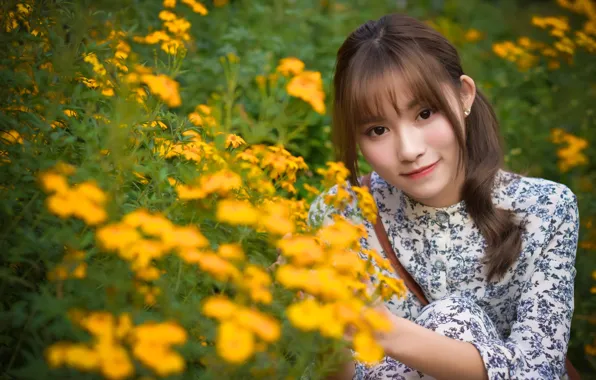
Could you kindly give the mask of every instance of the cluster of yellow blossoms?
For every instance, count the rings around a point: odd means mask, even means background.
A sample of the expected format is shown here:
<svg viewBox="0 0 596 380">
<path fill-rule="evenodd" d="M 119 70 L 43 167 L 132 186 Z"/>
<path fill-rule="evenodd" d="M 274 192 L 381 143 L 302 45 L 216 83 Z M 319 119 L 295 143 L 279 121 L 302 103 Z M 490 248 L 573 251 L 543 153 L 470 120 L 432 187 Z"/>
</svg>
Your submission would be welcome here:
<svg viewBox="0 0 596 380">
<path fill-rule="evenodd" d="M 131 356 L 162 377 L 179 373 L 185 370 L 185 362 L 181 355 L 172 349 L 172 345 L 180 345 L 185 343 L 187 339 L 187 333 L 182 327 L 173 322 L 167 322 L 161 323 L 149 322 L 134 326 L 130 315 L 126 313 L 122 314 L 117 317 L 107 312 L 95 312 L 85 313 L 81 311 L 75 310 L 70 312 L 71 318 L 78 324 L 92 335 L 93 339 L 88 343 L 79 343 L 59 342 L 47 348 L 46 353 L 47 360 L 52 367 L 68 366 L 84 371 L 98 371 L 106 378 L 113 380 L 124 379 L 133 375 L 135 370 Z M 125 346 L 130 347 L 131 355 Z"/>
<path fill-rule="evenodd" d="M 114 83 L 110 80 L 105 67 L 103 63 L 97 58 L 96 54 L 91 52 L 83 55 L 84 61 L 92 65 L 93 72 L 97 75 L 99 80 L 92 78 L 88 78 L 80 74 L 78 74 L 76 79 L 88 87 L 94 89 L 100 89 L 102 94 L 109 97 L 114 96 Z M 105 60 L 105 63 L 112 65 L 121 73 L 128 73 L 128 68 L 125 63 L 131 51 L 131 47 L 124 39 L 127 35 L 122 31 L 111 30 L 110 34 L 104 41 L 100 41 L 99 44 L 110 43 L 114 48 L 114 56 Z"/>
<path fill-rule="evenodd" d="M 588 19 L 581 30 L 577 30 L 570 36 L 571 30 L 567 17 L 547 17 L 533 16 L 532 25 L 542 29 L 548 29 L 550 35 L 556 39 L 551 46 L 545 43 L 532 40 L 527 37 L 520 37 L 516 43 L 512 41 L 505 41 L 493 45 L 493 51 L 500 57 L 516 63 L 520 70 L 525 70 L 536 65 L 540 54 L 548 59 L 548 69 L 559 69 L 561 59 L 571 62 L 577 48 L 580 47 L 591 53 L 596 53 L 596 5 L 591 0 L 578 0 L 571 2 L 567 0 L 557 0 L 558 5 L 583 15 Z"/>
<path fill-rule="evenodd" d="M 77 217 L 85 221 L 89 225 L 96 225 L 104 222 L 107 218 L 107 214 L 104 208 L 106 200 L 106 196 L 102 190 L 92 181 L 85 182 L 72 186 L 68 184 L 67 176 L 74 174 L 75 169 L 71 166 L 66 164 L 59 164 L 53 169 L 40 174 L 40 179 L 42 186 L 47 193 L 51 194 L 47 199 L 47 206 L 49 210 L 62 218 L 67 218 L 73 216 Z"/>
<path fill-rule="evenodd" d="M 125 80 L 129 85 L 137 86 L 140 84 L 145 84 L 151 93 L 157 96 L 167 105 L 173 108 L 181 106 L 181 99 L 179 93 L 179 83 L 165 74 L 152 74 L 151 69 L 136 64 L 134 72 L 126 75 Z"/>
<path fill-rule="evenodd" d="M 8 11 L 5 18 L 5 14 L 0 14 L 0 23 L 1 29 L 8 33 L 9 33 L 15 30 L 21 25 L 28 30 L 30 29 L 30 24 L 28 16 L 31 14 L 32 8 L 30 4 L 24 3 L 18 3 L 15 10 Z"/>
<path fill-rule="evenodd" d="M 275 271 L 276 281 L 293 293 L 305 292 L 308 296 L 289 306 L 286 311 L 291 324 L 304 331 L 318 331 L 326 337 L 341 339 L 345 330 L 352 326 L 358 330 L 353 345 L 363 361 L 374 362 L 383 355 L 373 338 L 374 332 L 391 328 L 383 316 L 366 306 L 377 294 L 386 299 L 405 292 L 402 282 L 378 272 L 375 268 L 390 268 L 388 262 L 372 251 L 361 250 L 359 243 L 364 230 L 342 219 L 311 236 L 306 234 L 307 201 L 274 196 L 278 188 L 295 195 L 298 172 L 308 169 L 302 157 L 296 157 L 281 146 L 254 145 L 241 149 L 247 143 L 235 133 L 225 136 L 225 150 L 219 150 L 217 145 L 202 138 L 219 136 L 217 116 L 208 105 L 200 104 L 188 116 L 188 121 L 200 129 L 184 131 L 180 142 L 156 138 L 156 153 L 166 158 L 182 158 L 196 162 L 200 177 L 186 184 L 170 181 L 181 201 L 206 200 L 213 210 L 215 222 L 244 227 L 265 235 L 287 261 Z M 248 261 L 241 242 L 210 242 L 206 236 L 205 227 L 177 225 L 163 215 L 138 208 L 117 221 L 107 223 L 106 195 L 93 181 L 71 185 L 76 170 L 70 165 L 59 164 L 39 175 L 40 184 L 48 194 L 46 207 L 61 218 L 76 216 L 95 228 L 96 246 L 128 263 L 136 289 L 147 307 L 160 302 L 158 282 L 163 274 L 161 267 L 166 256 L 180 258 L 180 266 L 194 268 L 215 282 L 226 282 L 226 293 L 206 299 L 201 310 L 204 315 L 219 321 L 215 347 L 218 355 L 230 363 L 242 363 L 281 338 L 281 322 L 259 309 L 273 303 L 271 273 Z M 186 343 L 187 332 L 174 322 L 133 324 L 130 314 L 115 315 L 102 311 L 84 313 L 75 310 L 70 317 L 92 336 L 88 343 L 57 343 L 47 349 L 47 360 L 53 367 L 68 366 L 84 371 L 95 371 L 110 379 L 122 379 L 133 376 L 139 363 L 163 377 L 184 372 L 185 360 L 171 347 Z M 113 31 L 107 39 L 114 51 L 103 61 L 99 52 L 84 54 L 83 59 L 94 74 L 92 79 L 76 73 L 77 80 L 108 97 L 128 93 L 117 86 L 124 83 L 141 104 L 150 92 L 170 107 L 181 106 L 178 82 L 147 67 L 127 64 L 132 51 L 124 33 Z M 280 61 L 277 74 L 288 77 L 287 93 L 308 102 L 320 115 L 325 112 L 324 94 L 320 72 L 304 71 L 304 63 L 294 57 Z M 166 0 L 160 16 L 164 29 L 134 41 L 148 43 L 162 43 L 162 49 L 173 55 L 189 39 L 190 22 L 172 12 L 177 1 Z M 82 279 L 88 270 L 83 251 L 69 251 L 48 275 L 51 280 Z M 374 218 L 376 211 L 370 194 L 364 188 L 354 187 L 349 203 L 358 199 L 367 218 Z M 342 164 L 331 163 L 323 173 L 327 183 L 344 183 L 348 173 Z M 158 118 L 139 125 L 144 132 L 169 128 Z M 82 120 L 85 115 L 83 108 L 64 109 L 64 115 Z M 201 15 L 207 10 L 196 0 L 182 0 Z M 377 279 L 375 293 L 370 295 L 365 284 L 373 273 Z M 20 134 L 9 132 L 1 136 L 11 143 L 23 142 Z M 357 251 L 370 258 L 368 262 L 358 256 Z M 141 173 L 134 173 L 142 181 L 148 181 Z M 337 204 L 345 205 L 344 195 Z M 95 118 L 102 121 L 103 116 L 96 113 Z"/>
<path fill-rule="evenodd" d="M 215 319 L 220 322 L 217 333 L 216 349 L 219 356 L 231 363 L 241 363 L 245 361 L 257 351 L 263 350 L 266 344 L 276 342 L 281 336 L 281 327 L 279 321 L 255 309 L 241 306 L 229 300 L 225 295 L 209 297 L 203 304 L 202 311 L 204 315 Z M 256 342 L 256 337 L 260 338 L 261 342 Z"/>
<path fill-rule="evenodd" d="M 362 299 L 371 299 L 378 295 L 385 299 L 389 299 L 395 295 L 402 297 L 406 290 L 401 280 L 376 272 L 375 267 L 390 271 L 391 264 L 374 251 L 361 249 L 359 241 L 365 234 L 363 226 L 357 226 L 337 215 L 335 222 L 318 230 L 315 236 L 303 235 L 290 236 L 280 240 L 278 246 L 287 263 L 279 267 L 276 272 L 276 279 L 286 288 L 296 291 L 304 291 L 309 297 L 290 305 L 287 310 L 287 317 L 293 325 L 304 331 L 318 331 L 324 336 L 341 340 L 348 326 L 355 327 L 357 331 L 354 341 L 354 348 L 360 360 L 370 363 L 380 360 L 383 354 L 382 350 L 373 339 L 376 332 L 390 330 L 389 322 L 379 313 L 366 307 Z M 374 273 L 377 278 L 377 285 L 373 294 L 369 294 L 365 283 L 369 281 L 369 275 Z M 355 251 L 360 251 L 369 258 L 368 263 L 359 257 Z"/>
<path fill-rule="evenodd" d="M 258 178 L 263 174 L 273 181 L 283 189 L 293 194 L 297 193 L 294 184 L 297 179 L 297 172 L 308 169 L 303 157 L 295 157 L 291 153 L 281 146 L 268 146 L 259 144 L 253 145 L 239 153 L 235 157 L 241 168 L 248 170 L 249 178 Z M 255 188 L 265 185 L 265 188 L 271 188 L 271 185 L 264 184 L 263 181 L 258 181 L 248 187 Z"/>
<path fill-rule="evenodd" d="M 184 42 L 188 42 L 192 39 L 188 32 L 192 24 L 188 20 L 181 16 L 176 15 L 171 9 L 175 8 L 176 4 L 176 0 L 165 0 L 163 3 L 164 8 L 169 8 L 162 10 L 159 14 L 159 19 L 163 22 L 162 29 L 153 32 L 144 37 L 138 36 L 133 37 L 134 42 L 153 45 L 161 42 L 161 49 L 171 55 L 175 55 L 179 52 L 180 48 L 184 46 Z M 201 3 L 195 0 L 182 0 L 181 2 L 190 7 L 194 12 L 204 16 L 208 14 L 206 7 Z"/>
<path fill-rule="evenodd" d="M 559 159 L 558 164 L 559 170 L 562 172 L 566 172 L 575 167 L 587 164 L 588 160 L 586 155 L 582 151 L 587 148 L 588 142 L 584 139 L 568 133 L 561 129 L 556 128 L 551 131 L 551 139 L 555 144 L 566 145 L 557 150 L 557 155 Z"/>
<path fill-rule="evenodd" d="M 286 91 L 290 95 L 301 99 L 312 106 L 315 111 L 320 114 L 324 114 L 326 110 L 325 103 L 325 94 L 323 89 L 321 73 L 314 71 L 304 71 L 304 63 L 297 58 L 292 57 L 281 59 L 276 71 L 287 77 L 291 77 L 286 87 Z"/>
<path fill-rule="evenodd" d="M 350 188 L 354 194 L 350 193 L 346 185 L 346 181 L 349 175 L 348 169 L 340 162 L 327 162 L 327 169 L 320 168 L 316 171 L 323 176 L 323 184 L 327 189 L 337 183 L 337 188 L 335 193 L 330 193 L 325 196 L 325 202 L 340 211 L 344 209 L 355 201 L 354 196 L 355 195 L 363 217 L 372 223 L 376 223 L 377 211 L 376 204 L 370 193 L 364 187 L 352 186 Z"/>
</svg>

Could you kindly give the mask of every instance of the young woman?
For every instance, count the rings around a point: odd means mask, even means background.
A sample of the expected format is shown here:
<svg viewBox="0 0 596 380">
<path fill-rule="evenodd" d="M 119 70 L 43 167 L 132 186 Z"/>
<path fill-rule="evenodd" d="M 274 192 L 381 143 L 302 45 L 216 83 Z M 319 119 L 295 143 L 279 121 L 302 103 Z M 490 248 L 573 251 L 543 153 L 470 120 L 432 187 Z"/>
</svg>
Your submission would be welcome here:
<svg viewBox="0 0 596 380">
<path fill-rule="evenodd" d="M 573 311 L 575 260 L 578 230 L 578 210 L 575 196 L 566 186 L 543 179 L 519 176 L 502 169 L 502 151 L 497 120 L 490 104 L 477 88 L 473 79 L 464 74 L 457 51 L 443 36 L 421 22 L 403 15 L 388 15 L 376 21 L 367 22 L 351 34 L 338 51 L 334 85 L 334 134 L 339 158 L 351 171 L 350 184 L 359 185 L 357 149 L 373 169 L 370 190 L 378 206 L 380 218 L 399 261 L 419 285 L 430 302 L 425 308 L 412 293 L 405 300 L 393 299 L 383 306 L 394 324 L 393 331 L 377 338 L 388 355 L 380 364 L 370 367 L 351 361 L 340 368 L 335 378 L 400 379 L 438 378 L 446 379 L 559 379 L 566 376 L 565 360 Z M 339 212 L 324 204 L 321 197 L 311 207 L 310 217 L 313 224 L 329 222 L 331 213 Z M 362 245 L 383 252 L 371 224 L 365 221 L 369 237 Z"/>
</svg>

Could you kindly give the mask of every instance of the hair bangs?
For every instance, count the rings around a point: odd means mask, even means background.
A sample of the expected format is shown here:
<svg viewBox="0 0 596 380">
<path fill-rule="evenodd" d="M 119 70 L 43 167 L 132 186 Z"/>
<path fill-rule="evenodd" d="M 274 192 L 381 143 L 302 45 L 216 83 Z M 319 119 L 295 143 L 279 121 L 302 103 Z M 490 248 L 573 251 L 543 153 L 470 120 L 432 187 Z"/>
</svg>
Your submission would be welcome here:
<svg viewBox="0 0 596 380">
<path fill-rule="evenodd" d="M 431 57 L 420 57 L 413 51 L 405 50 L 398 52 L 384 50 L 374 46 L 369 49 L 361 49 L 355 56 L 347 72 L 348 80 L 344 89 L 343 99 L 347 102 L 343 107 L 353 128 L 380 119 L 384 119 L 383 110 L 383 104 L 389 102 L 399 115 L 405 111 L 398 106 L 398 99 L 406 99 L 408 103 L 412 102 L 441 111 L 447 110 L 449 106 L 445 100 L 445 82 L 449 81 L 448 77 L 438 62 Z"/>
</svg>

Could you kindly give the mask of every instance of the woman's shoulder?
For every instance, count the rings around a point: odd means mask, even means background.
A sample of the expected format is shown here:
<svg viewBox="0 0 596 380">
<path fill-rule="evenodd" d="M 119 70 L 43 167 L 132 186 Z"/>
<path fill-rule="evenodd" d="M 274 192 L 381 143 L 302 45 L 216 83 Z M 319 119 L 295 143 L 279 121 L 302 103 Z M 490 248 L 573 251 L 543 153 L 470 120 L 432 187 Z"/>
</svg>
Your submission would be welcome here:
<svg viewBox="0 0 596 380">
<path fill-rule="evenodd" d="M 570 205 L 575 205 L 577 201 L 576 197 L 569 187 L 561 183 L 556 182 L 544 178 L 532 177 L 501 170 L 497 176 L 496 183 L 496 192 L 495 197 L 500 206 L 504 208 L 510 209 L 515 212 L 543 212 L 544 210 L 553 209 L 563 204 Z"/>
</svg>

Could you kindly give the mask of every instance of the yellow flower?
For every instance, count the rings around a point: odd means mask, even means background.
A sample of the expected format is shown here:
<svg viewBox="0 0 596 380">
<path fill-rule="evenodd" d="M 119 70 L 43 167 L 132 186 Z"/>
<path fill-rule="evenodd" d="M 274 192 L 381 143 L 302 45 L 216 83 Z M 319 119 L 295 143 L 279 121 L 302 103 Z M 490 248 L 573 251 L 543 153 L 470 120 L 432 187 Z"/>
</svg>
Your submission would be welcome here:
<svg viewBox="0 0 596 380">
<path fill-rule="evenodd" d="M 100 342 L 97 346 L 97 350 L 101 359 L 101 372 L 107 379 L 116 380 L 124 379 L 130 376 L 134 373 L 134 367 L 127 352 L 124 347 L 118 344 Z"/>
<path fill-rule="evenodd" d="M 161 98 L 169 107 L 179 107 L 181 104 L 181 99 L 179 93 L 179 85 L 176 81 L 164 74 L 156 75 L 146 74 L 141 77 L 141 80 L 148 85 L 150 91 Z"/>
<path fill-rule="evenodd" d="M 566 146 L 558 149 L 557 154 L 559 158 L 558 164 L 560 172 L 566 172 L 575 167 L 587 164 L 588 160 L 586 155 L 582 151 L 587 148 L 588 144 L 587 140 L 568 133 L 560 129 L 556 128 L 551 131 L 551 140 L 556 144 L 566 144 Z"/>
<path fill-rule="evenodd" d="M 62 194 L 57 194 L 47 198 L 46 203 L 49 210 L 56 215 L 64 219 L 69 217 L 73 215 L 75 211 L 75 199 L 71 196 L 71 192 L 67 192 Z"/>
<path fill-rule="evenodd" d="M 464 39 L 469 42 L 476 42 L 482 39 L 483 38 L 483 34 L 479 31 L 476 29 L 471 29 L 467 30 L 464 36 Z"/>
<path fill-rule="evenodd" d="M 171 55 L 176 55 L 183 46 L 184 46 L 182 41 L 176 40 L 168 40 L 170 41 L 166 41 L 161 44 L 161 49 L 167 53 Z"/>
<path fill-rule="evenodd" d="M 113 336 L 115 326 L 114 319 L 113 315 L 107 312 L 93 312 L 86 316 L 79 322 L 82 327 L 98 338 L 105 338 Z"/>
<path fill-rule="evenodd" d="M 199 104 L 195 109 L 196 110 L 189 115 L 189 119 L 191 123 L 197 126 L 201 126 L 212 127 L 216 126 L 216 120 L 212 115 L 211 117 L 212 111 L 211 107 L 203 104 Z"/>
<path fill-rule="evenodd" d="M 183 200 L 202 199 L 206 197 L 207 193 L 198 187 L 191 186 L 180 184 L 175 186 L 175 189 L 178 195 L 179 199 Z"/>
<path fill-rule="evenodd" d="M 304 183 L 303 186 L 304 189 L 311 194 L 316 195 L 320 194 L 320 191 L 316 188 L 315 187 L 310 185 L 306 183 Z"/>
<path fill-rule="evenodd" d="M 288 206 L 283 204 L 280 202 L 267 202 L 262 208 L 262 215 L 259 221 L 259 227 L 273 234 L 283 235 L 295 232 L 295 226 L 291 216 L 290 210 Z"/>
<path fill-rule="evenodd" d="M 321 114 L 325 114 L 325 105 L 324 101 L 325 95 L 323 89 L 322 80 L 320 72 L 308 71 L 304 71 L 291 79 L 286 88 L 289 95 L 299 98 L 310 104 L 317 113 Z"/>
<path fill-rule="evenodd" d="M 87 224 L 92 226 L 99 224 L 103 222 L 107 219 L 107 214 L 105 210 L 96 204 L 92 203 L 87 200 L 83 200 L 79 199 L 77 205 L 73 210 L 73 214 L 78 217 L 84 220 Z"/>
<path fill-rule="evenodd" d="M 203 248 L 208 246 L 209 242 L 203 234 L 199 230 L 196 226 L 192 226 L 178 227 L 174 228 L 169 232 L 161 236 L 166 247 L 193 248 Z"/>
<path fill-rule="evenodd" d="M 359 226 L 353 224 L 340 216 L 336 216 L 334 219 L 334 223 L 320 228 L 317 232 L 317 237 L 323 242 L 330 245 L 332 247 L 341 249 L 354 247 L 358 244 L 360 239 L 366 235 L 366 232 L 361 225 Z"/>
<path fill-rule="evenodd" d="M 366 187 L 361 187 L 353 186 L 352 190 L 356 193 L 358 201 L 358 205 L 364 217 L 372 223 L 376 223 L 377 213 L 377 206 L 375 201 L 373 197 Z"/>
<path fill-rule="evenodd" d="M 277 245 L 278 247 L 284 255 L 292 259 L 292 263 L 299 266 L 305 266 L 323 262 L 324 260 L 324 255 L 323 250 L 314 237 L 306 236 L 293 236 L 289 238 L 280 240 Z"/>
<path fill-rule="evenodd" d="M 329 255 L 328 261 L 330 265 L 334 268 L 340 273 L 344 273 L 349 275 L 353 275 L 364 272 L 365 268 L 365 262 L 359 257 L 355 253 L 347 251 L 339 250 L 333 250 Z"/>
<path fill-rule="evenodd" d="M 305 331 L 313 331 L 318 329 L 322 321 L 322 314 L 323 310 L 320 304 L 315 299 L 310 298 L 290 305 L 286 310 L 287 317 L 292 324 L 299 329 Z"/>
<path fill-rule="evenodd" d="M 200 268 L 211 275 L 218 280 L 223 281 L 239 277 L 240 273 L 236 267 L 221 257 L 215 254 L 211 253 L 206 253 L 198 256 L 197 260 Z"/>
<path fill-rule="evenodd" d="M 336 189 L 335 193 L 329 193 L 324 196 L 324 202 L 330 206 L 340 211 L 345 209 L 353 200 L 352 195 L 348 191 L 343 185 L 339 185 Z M 371 209 L 371 205 L 369 204 L 364 206 L 366 207 L 368 206 L 367 212 L 370 214 Z"/>
<path fill-rule="evenodd" d="M 360 331 L 354 336 L 353 343 L 354 350 L 356 351 L 356 359 L 365 363 L 373 364 L 379 361 L 383 358 L 384 352 L 381 346 L 377 343 L 370 333 L 366 331 Z"/>
<path fill-rule="evenodd" d="M 124 224 L 112 224 L 99 228 L 96 233 L 96 238 L 102 247 L 107 250 L 114 251 L 123 250 L 138 241 L 142 238 L 138 231 L 133 227 L 128 226 Z"/>
<path fill-rule="evenodd" d="M 287 57 L 289 58 L 284 58 L 279 61 L 279 65 L 276 69 L 276 71 L 280 72 L 283 76 L 297 75 L 303 72 L 305 65 L 302 61 L 297 58 L 293 57 Z"/>
<path fill-rule="evenodd" d="M 254 334 L 250 331 L 244 328 L 240 327 L 237 323 L 229 321 L 225 321 L 218 327 L 216 346 L 216 350 L 219 356 L 228 362 L 236 364 L 239 364 L 246 361 L 254 353 L 255 349 Z"/>
<path fill-rule="evenodd" d="M 244 260 L 245 256 L 243 250 L 239 244 L 221 244 L 218 249 L 217 253 L 222 257 L 226 259 L 238 261 Z"/>
<path fill-rule="evenodd" d="M 40 179 L 43 187 L 45 191 L 49 193 L 53 193 L 64 194 L 69 190 L 69 186 L 67 181 L 65 177 L 56 173 L 52 172 L 45 172 L 40 175 Z"/>
<path fill-rule="evenodd" d="M 0 131 L 0 142 L 10 144 L 23 144 L 23 139 L 19 133 L 15 130 L 12 130 L 8 131 Z"/>
<path fill-rule="evenodd" d="M 76 111 L 68 109 L 65 109 L 63 112 L 66 116 L 71 117 L 77 117 L 78 115 L 78 113 Z"/>
<path fill-rule="evenodd" d="M 159 377 L 164 377 L 183 372 L 185 368 L 185 362 L 181 355 L 174 351 L 165 347 L 148 345 L 137 345 L 135 348 L 135 354 L 142 362 L 153 370 Z"/>
<path fill-rule="evenodd" d="M 336 184 L 343 184 L 346 180 L 350 173 L 349 171 L 342 162 L 326 162 L 327 169 L 321 168 L 317 169 L 317 173 L 323 176 L 324 183 L 322 184 L 326 187 L 331 187 Z"/>
<path fill-rule="evenodd" d="M 202 307 L 202 311 L 204 315 L 208 317 L 217 319 L 221 321 L 231 318 L 235 315 L 239 309 L 235 304 L 226 297 L 221 295 L 219 296 L 213 296 L 207 299 L 204 303 Z"/>
<path fill-rule="evenodd" d="M 187 341 L 188 335 L 182 326 L 175 322 L 168 321 L 159 323 L 153 322 L 147 322 L 135 327 L 133 333 L 135 342 L 139 344 L 144 343 L 151 343 L 154 345 L 178 345 L 183 344 Z"/>
<path fill-rule="evenodd" d="M 45 354 L 46 360 L 50 366 L 50 367 L 55 368 L 60 367 L 64 365 L 66 361 L 66 354 L 70 345 L 64 342 L 60 342 L 54 344 L 50 346 L 45 350 Z"/>
<path fill-rule="evenodd" d="M 169 21 L 174 20 L 177 18 L 175 14 L 173 12 L 166 10 L 162 10 L 159 14 L 159 18 L 164 21 Z"/>
<path fill-rule="evenodd" d="M 272 295 L 268 288 L 271 283 L 271 279 L 268 273 L 261 268 L 253 265 L 250 265 L 245 268 L 242 279 L 239 279 L 239 285 L 243 288 L 248 290 L 250 298 L 255 302 L 266 304 L 270 304 L 272 301 Z"/>
<path fill-rule="evenodd" d="M 88 200 L 92 201 L 94 203 L 99 204 L 103 204 L 106 200 L 106 196 L 104 192 L 93 182 L 88 181 L 75 185 L 73 189 L 76 195 Z"/>
<path fill-rule="evenodd" d="M 270 343 L 277 341 L 281 334 L 281 328 L 279 322 L 271 317 L 264 314 L 256 310 L 243 308 L 236 314 L 235 319 L 238 321 L 239 325 L 255 333 L 258 337 L 267 342 Z"/>
<path fill-rule="evenodd" d="M 174 8 L 176 5 L 176 0 L 164 0 L 163 3 L 164 8 Z"/>
<path fill-rule="evenodd" d="M 138 178 L 140 183 L 143 184 L 148 184 L 149 182 L 149 180 L 142 174 L 138 172 L 134 171 L 133 170 L 133 175 Z"/>
<path fill-rule="evenodd" d="M 194 11 L 192 12 L 198 13 L 204 16 L 208 14 L 208 12 L 205 6 L 201 3 L 195 0 L 181 0 L 182 3 L 184 3 L 190 7 Z"/>
<path fill-rule="evenodd" d="M 237 174 L 228 170 L 221 170 L 221 171 L 201 177 L 200 182 L 201 189 L 207 194 L 211 194 L 216 193 L 225 197 L 229 192 L 242 186 L 242 178 Z"/>
<path fill-rule="evenodd" d="M 216 217 L 218 221 L 233 224 L 253 225 L 258 221 L 259 213 L 249 202 L 236 200 L 221 200 L 217 206 Z"/>
<path fill-rule="evenodd" d="M 229 134 L 226 139 L 225 144 L 225 148 L 229 148 L 231 145 L 234 149 L 242 145 L 244 145 L 247 143 L 240 136 L 233 134 Z"/>
<path fill-rule="evenodd" d="M 73 344 L 66 348 L 64 361 L 66 365 L 85 371 L 89 371 L 97 369 L 100 363 L 99 358 L 96 352 L 90 348 L 84 345 L 80 344 Z"/>
</svg>

